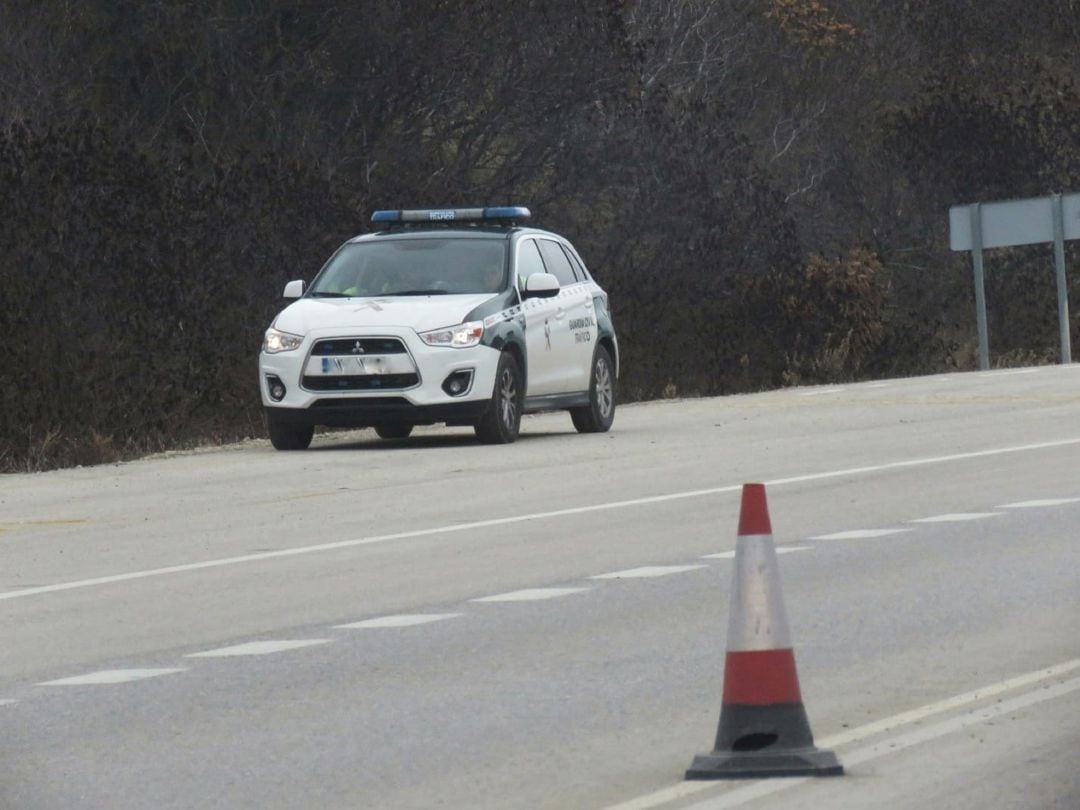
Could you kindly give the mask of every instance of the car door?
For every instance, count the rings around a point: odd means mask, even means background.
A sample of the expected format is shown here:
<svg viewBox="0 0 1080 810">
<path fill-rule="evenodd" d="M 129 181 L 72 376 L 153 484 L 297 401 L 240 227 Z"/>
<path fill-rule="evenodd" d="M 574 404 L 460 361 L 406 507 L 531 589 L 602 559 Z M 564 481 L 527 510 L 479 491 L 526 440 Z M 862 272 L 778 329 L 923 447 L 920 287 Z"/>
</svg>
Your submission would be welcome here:
<svg viewBox="0 0 1080 810">
<path fill-rule="evenodd" d="M 526 395 L 530 397 L 541 396 L 560 392 L 558 355 L 565 350 L 565 334 L 560 340 L 559 321 L 559 296 L 523 298 L 522 309 L 525 320 L 525 333 L 527 357 Z M 519 290 L 524 291 L 526 279 L 535 273 L 547 273 L 536 240 L 530 237 L 521 239 L 517 244 L 514 264 Z"/>
<path fill-rule="evenodd" d="M 538 243 L 547 271 L 559 279 L 561 286 L 560 294 L 556 299 L 556 338 L 553 342 L 553 348 L 558 352 L 554 360 L 558 367 L 553 373 L 557 393 L 577 392 L 589 389 L 592 359 L 598 332 L 592 297 L 587 285 L 578 279 L 563 247 L 555 239 L 539 238 Z"/>
</svg>

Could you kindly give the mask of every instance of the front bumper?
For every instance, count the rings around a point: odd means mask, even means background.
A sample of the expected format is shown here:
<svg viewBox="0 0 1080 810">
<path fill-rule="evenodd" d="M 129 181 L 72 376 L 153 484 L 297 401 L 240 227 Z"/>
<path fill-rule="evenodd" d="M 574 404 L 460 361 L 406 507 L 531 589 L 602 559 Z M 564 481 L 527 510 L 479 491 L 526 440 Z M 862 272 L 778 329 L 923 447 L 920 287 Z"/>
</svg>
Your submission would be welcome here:
<svg viewBox="0 0 1080 810">
<path fill-rule="evenodd" d="M 300 347 L 291 351 L 259 355 L 259 381 L 262 403 L 270 418 L 296 425 L 344 427 L 366 427 L 395 422 L 414 424 L 471 424 L 481 417 L 491 400 L 500 351 L 483 345 L 463 349 L 427 346 L 410 328 L 381 328 L 377 329 L 315 330 L 306 336 Z M 334 346 L 377 339 L 398 340 L 404 347 L 404 353 L 382 356 L 361 355 L 359 364 L 356 356 L 344 355 L 326 357 L 323 353 L 329 340 Z M 472 372 L 467 390 L 455 396 L 442 388 L 449 377 L 462 372 Z M 278 380 L 286 391 L 278 400 L 271 396 L 271 384 Z M 365 369 L 360 374 L 354 366 Z"/>
</svg>

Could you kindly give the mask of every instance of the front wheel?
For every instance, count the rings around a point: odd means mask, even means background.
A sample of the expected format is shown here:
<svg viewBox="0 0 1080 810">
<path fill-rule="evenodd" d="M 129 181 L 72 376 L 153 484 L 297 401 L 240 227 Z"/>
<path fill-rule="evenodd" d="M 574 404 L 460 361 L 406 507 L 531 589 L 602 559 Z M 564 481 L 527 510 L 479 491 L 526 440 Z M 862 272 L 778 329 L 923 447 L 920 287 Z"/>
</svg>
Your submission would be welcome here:
<svg viewBox="0 0 1080 810">
<path fill-rule="evenodd" d="M 266 418 L 268 433 L 273 447 L 278 450 L 302 450 L 308 448 L 313 438 L 314 427 L 292 424 L 280 421 L 267 412 Z"/>
<path fill-rule="evenodd" d="M 613 423 L 615 411 L 616 381 L 613 362 L 609 351 L 602 346 L 598 346 L 593 359 L 588 405 L 570 409 L 571 418 L 575 428 L 582 433 L 607 432 Z"/>
<path fill-rule="evenodd" d="M 476 435 L 483 444 L 503 444 L 515 442 L 519 432 L 523 397 L 523 382 L 520 367 L 512 355 L 504 352 L 500 357 L 496 372 L 495 383 L 491 401 L 484 414 L 475 426 Z"/>
</svg>

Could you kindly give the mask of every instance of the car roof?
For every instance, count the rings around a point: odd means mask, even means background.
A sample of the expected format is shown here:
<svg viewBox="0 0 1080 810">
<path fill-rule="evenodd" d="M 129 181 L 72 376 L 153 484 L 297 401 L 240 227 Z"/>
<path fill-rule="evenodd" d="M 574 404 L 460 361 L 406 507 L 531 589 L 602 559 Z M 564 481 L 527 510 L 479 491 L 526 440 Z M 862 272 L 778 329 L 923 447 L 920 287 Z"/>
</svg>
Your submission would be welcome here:
<svg viewBox="0 0 1080 810">
<path fill-rule="evenodd" d="M 509 239 L 517 235 L 538 235 L 566 241 L 564 237 L 542 229 L 517 227 L 479 226 L 451 227 L 435 225 L 410 225 L 403 227 L 395 227 L 359 235 L 347 241 L 351 243 L 397 239 L 459 238 Z"/>
</svg>

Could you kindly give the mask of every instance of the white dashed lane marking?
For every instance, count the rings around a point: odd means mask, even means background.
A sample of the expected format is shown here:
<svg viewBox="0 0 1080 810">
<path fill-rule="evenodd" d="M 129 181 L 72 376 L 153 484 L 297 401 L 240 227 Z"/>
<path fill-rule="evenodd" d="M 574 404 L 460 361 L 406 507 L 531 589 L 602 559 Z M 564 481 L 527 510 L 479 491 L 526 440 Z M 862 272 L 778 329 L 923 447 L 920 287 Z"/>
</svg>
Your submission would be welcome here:
<svg viewBox="0 0 1080 810">
<path fill-rule="evenodd" d="M 810 546 L 779 546 L 774 549 L 778 555 L 783 554 L 811 550 Z M 735 555 L 735 550 L 702 556 L 701 559 L 733 559 Z"/>
<path fill-rule="evenodd" d="M 188 671 L 184 668 L 141 668 L 106 670 L 39 683 L 40 686 L 74 686 L 119 684 Z M 186 655 L 187 658 L 259 656 L 331 643 L 331 639 L 296 639 L 255 641 Z M 366 629 L 412 627 L 462 617 L 464 613 L 418 613 L 390 615 L 333 626 L 342 629 Z M 548 600 L 591 590 L 587 587 L 531 588 L 468 600 L 472 602 L 518 602 Z M 647 566 L 591 576 L 591 580 L 609 580 L 659 577 L 707 568 L 704 564 Z M 913 531 L 910 527 L 843 531 L 808 538 L 812 540 L 827 540 L 870 539 Z M 1004 512 L 973 512 L 969 513 L 952 513 L 910 520 L 909 523 L 923 524 L 974 521 L 1002 515 Z M 1050 507 L 1080 503 L 1080 497 L 1026 500 L 1002 505 L 995 509 L 1021 509 Z M 776 554 L 813 550 L 810 546 L 776 546 Z M 732 550 L 700 557 L 707 560 L 733 559 L 736 551 Z M 0 706 L 15 704 L 18 700 L 0 699 Z"/>
<path fill-rule="evenodd" d="M 448 613 L 446 614 L 408 614 L 387 616 L 344 624 L 334 625 L 335 629 L 360 629 L 393 628 L 417 626 L 463 616 L 461 613 Z"/>
<path fill-rule="evenodd" d="M 1034 500 L 1005 504 L 994 508 L 1003 509 L 1012 509 L 1033 508 L 1050 507 L 1075 503 L 1080 502 L 1080 498 L 1060 498 L 1056 499 L 1048 499 Z"/>
<path fill-rule="evenodd" d="M 869 539 L 876 538 L 913 531 L 913 529 L 905 528 L 891 528 L 889 529 L 874 529 L 843 531 L 830 534 L 815 536 L 808 539 L 813 540 L 840 540 Z"/>
<path fill-rule="evenodd" d="M 0 706 L 16 704 L 18 702 L 17 700 L 9 699 L 0 699 Z"/>
<path fill-rule="evenodd" d="M 800 392 L 798 396 L 806 397 L 810 397 L 828 395 L 841 393 L 847 390 L 844 388 L 830 388 L 832 389 L 816 390 L 804 392 Z"/>
<path fill-rule="evenodd" d="M 702 564 L 692 564 L 690 565 L 664 566 L 649 566 L 592 576 L 588 578 L 595 580 L 643 578 L 658 577 L 701 569 L 709 566 Z"/>
<path fill-rule="evenodd" d="M 304 639 L 302 640 L 274 640 L 250 642 L 187 655 L 185 657 L 192 658 L 215 657 L 250 656 L 265 655 L 328 643 L 330 639 Z"/>
<path fill-rule="evenodd" d="M 526 589 L 469 600 L 473 602 L 513 602 L 546 600 L 591 590 L 588 588 L 571 587 L 567 588 L 538 588 Z"/>
<path fill-rule="evenodd" d="M 954 513 L 910 520 L 909 523 L 939 523 L 960 522 L 980 520 L 996 516 L 1003 514 L 999 512 L 982 512 L 980 513 Z"/>
<path fill-rule="evenodd" d="M 107 670 L 40 683 L 41 686 L 73 686 L 118 684 L 187 671 L 182 668 L 168 668 L 166 669 L 129 669 Z"/>
</svg>

